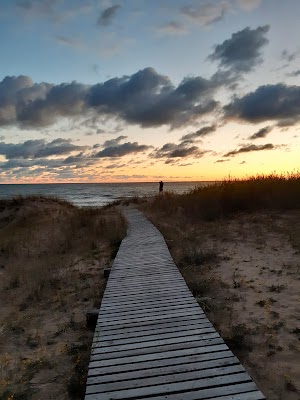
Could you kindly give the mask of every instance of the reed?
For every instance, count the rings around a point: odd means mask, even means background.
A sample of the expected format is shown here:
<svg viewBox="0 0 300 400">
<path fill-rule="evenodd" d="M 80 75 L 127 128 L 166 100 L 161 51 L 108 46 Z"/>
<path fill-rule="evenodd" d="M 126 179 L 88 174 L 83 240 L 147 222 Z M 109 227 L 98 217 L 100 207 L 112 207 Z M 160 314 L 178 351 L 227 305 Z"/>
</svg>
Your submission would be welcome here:
<svg viewBox="0 0 300 400">
<path fill-rule="evenodd" d="M 283 175 L 274 174 L 266 175 L 259 175 L 243 179 L 229 179 L 203 187 L 197 187 L 187 193 L 179 195 L 167 192 L 162 196 L 156 196 L 150 203 L 150 207 L 154 210 L 158 210 L 168 213 L 180 213 L 193 218 L 198 218 L 206 220 L 214 220 L 221 217 L 229 216 L 238 212 L 248 212 L 268 210 L 288 210 L 300 208 L 300 172 Z"/>
</svg>

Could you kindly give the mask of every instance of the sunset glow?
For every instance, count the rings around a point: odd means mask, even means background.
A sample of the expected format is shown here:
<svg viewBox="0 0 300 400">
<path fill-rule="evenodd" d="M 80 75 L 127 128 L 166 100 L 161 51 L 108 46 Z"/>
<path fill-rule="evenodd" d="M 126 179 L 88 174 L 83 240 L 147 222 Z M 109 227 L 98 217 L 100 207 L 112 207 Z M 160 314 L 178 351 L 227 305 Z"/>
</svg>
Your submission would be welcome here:
<svg viewBox="0 0 300 400">
<path fill-rule="evenodd" d="M 299 28 L 300 2 L 296 0 L 222 0 L 189 1 L 185 0 L 125 0 L 121 1 L 101 0 L 27 0 L 2 0 L 0 8 L 2 51 L 0 86 L 0 183 L 99 182 L 196 181 L 212 181 L 232 177 L 244 177 L 257 174 L 284 173 L 300 170 L 300 61 Z"/>
</svg>

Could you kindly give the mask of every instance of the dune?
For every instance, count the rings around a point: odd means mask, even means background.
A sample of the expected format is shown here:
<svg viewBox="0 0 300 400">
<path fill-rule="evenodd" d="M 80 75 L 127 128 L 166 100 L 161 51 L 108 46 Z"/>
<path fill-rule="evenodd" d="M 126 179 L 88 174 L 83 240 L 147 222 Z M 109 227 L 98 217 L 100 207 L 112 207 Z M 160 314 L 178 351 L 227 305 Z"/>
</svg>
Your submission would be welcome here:
<svg viewBox="0 0 300 400">
<path fill-rule="evenodd" d="M 88 363 L 93 333 L 85 328 L 86 311 L 100 305 L 101 298 L 105 285 L 103 269 L 109 266 L 120 242 L 126 233 L 126 222 L 115 208 L 99 209 L 79 209 L 64 201 L 56 199 L 37 197 L 19 198 L 0 201 L 0 399 L 19 399 L 28 398 L 37 400 L 42 398 L 73 399 L 82 398 L 85 389 L 86 371 Z"/>
</svg>

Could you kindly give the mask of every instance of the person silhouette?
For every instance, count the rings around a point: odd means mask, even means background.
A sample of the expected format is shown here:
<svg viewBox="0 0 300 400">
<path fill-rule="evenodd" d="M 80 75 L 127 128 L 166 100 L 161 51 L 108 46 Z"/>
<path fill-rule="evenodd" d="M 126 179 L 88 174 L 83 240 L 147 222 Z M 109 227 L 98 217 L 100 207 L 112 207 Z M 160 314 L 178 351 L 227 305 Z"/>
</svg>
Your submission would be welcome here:
<svg viewBox="0 0 300 400">
<path fill-rule="evenodd" d="M 159 184 L 159 193 L 162 193 L 163 192 L 163 188 L 164 184 L 163 181 L 160 181 Z"/>
</svg>

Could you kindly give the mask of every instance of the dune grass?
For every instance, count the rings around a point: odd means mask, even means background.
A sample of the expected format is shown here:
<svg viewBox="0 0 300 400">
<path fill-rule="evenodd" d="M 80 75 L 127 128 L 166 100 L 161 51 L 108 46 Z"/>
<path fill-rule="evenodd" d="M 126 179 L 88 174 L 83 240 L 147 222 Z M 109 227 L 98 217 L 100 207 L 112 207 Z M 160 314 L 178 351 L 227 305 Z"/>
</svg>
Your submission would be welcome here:
<svg viewBox="0 0 300 400">
<path fill-rule="evenodd" d="M 63 200 L 39 196 L 30 196 L 0 200 L 0 399 L 50 398 L 48 391 L 58 390 L 57 398 L 80 399 L 84 396 L 86 372 L 92 340 L 92 332 L 87 331 L 85 324 L 85 313 L 90 309 L 99 306 L 105 286 L 102 269 L 109 267 L 121 241 L 126 234 L 126 221 L 116 208 L 105 209 L 99 208 L 78 208 Z M 48 383 L 39 385 L 40 381 Z"/>
<path fill-rule="evenodd" d="M 225 341 L 246 367 L 267 399 L 275 399 L 279 393 L 282 399 L 295 400 L 299 399 L 299 358 L 296 354 L 299 319 L 293 311 L 298 297 L 294 294 L 299 292 L 300 216 L 300 173 L 283 175 L 263 175 L 242 179 L 232 179 L 196 188 L 184 194 L 164 193 L 153 198 L 148 198 L 148 202 L 139 201 L 138 206 L 163 234 L 173 258 L 191 291 Z"/>
<path fill-rule="evenodd" d="M 167 192 L 162 196 L 156 196 L 151 203 L 151 209 L 171 213 L 181 213 L 187 216 L 207 220 L 214 220 L 221 217 L 229 216 L 237 212 L 250 212 L 262 210 L 287 210 L 300 208 L 300 173 L 292 173 L 285 175 L 260 175 L 244 179 L 231 179 L 227 180 L 203 187 L 198 187 L 185 194 L 179 195 Z"/>
</svg>

